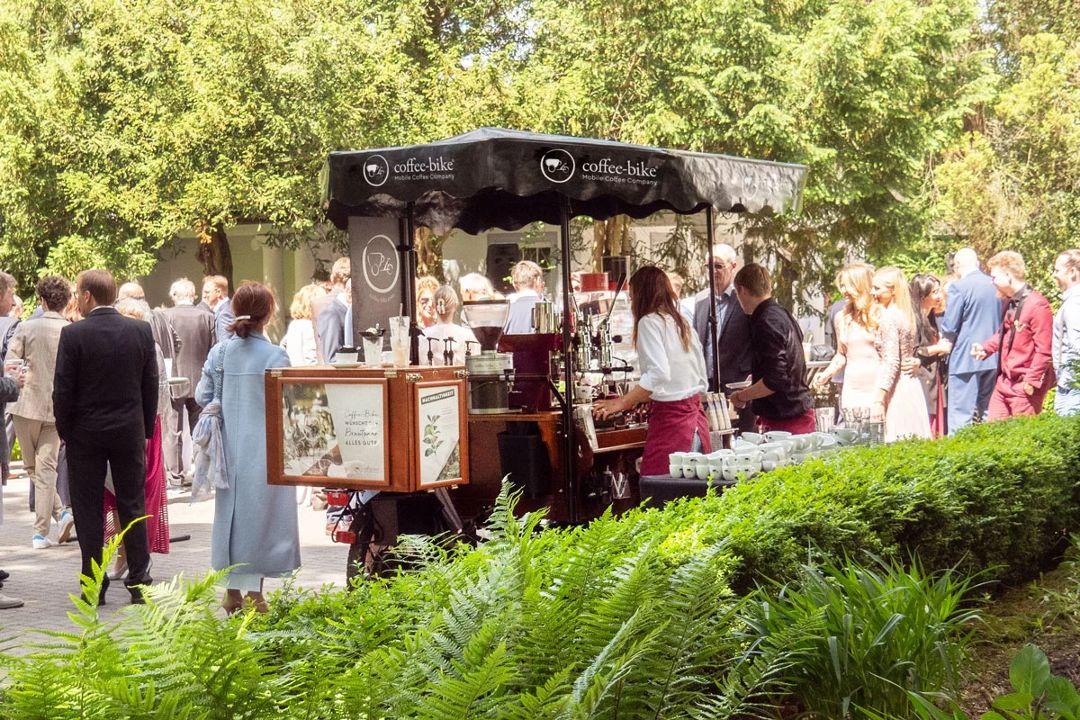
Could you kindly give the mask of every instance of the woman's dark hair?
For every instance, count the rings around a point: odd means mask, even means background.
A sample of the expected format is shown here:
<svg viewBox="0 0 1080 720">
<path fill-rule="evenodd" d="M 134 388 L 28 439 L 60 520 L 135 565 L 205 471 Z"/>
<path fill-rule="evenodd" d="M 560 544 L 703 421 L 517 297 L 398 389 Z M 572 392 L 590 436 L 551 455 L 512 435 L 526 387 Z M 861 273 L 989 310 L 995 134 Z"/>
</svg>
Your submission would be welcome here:
<svg viewBox="0 0 1080 720">
<path fill-rule="evenodd" d="M 940 280 L 932 275 L 921 273 L 914 276 L 909 283 L 909 290 L 913 309 L 915 313 L 917 336 L 919 342 L 933 342 L 938 333 L 936 319 L 933 311 L 926 313 L 923 309 L 923 301 L 940 287 Z"/>
<path fill-rule="evenodd" d="M 638 269 L 629 279 L 629 289 L 631 297 L 631 308 L 634 319 L 634 337 L 636 342 L 638 322 L 648 314 L 655 313 L 672 318 L 676 324 L 684 349 L 690 350 L 691 328 L 679 310 L 675 294 L 666 272 L 658 267 L 650 265 Z"/>
<path fill-rule="evenodd" d="M 261 329 L 269 319 L 275 309 L 275 302 L 274 297 L 270 289 L 259 283 L 251 281 L 245 281 L 236 290 L 231 299 L 231 309 L 236 319 L 227 329 L 242 339 L 248 337 L 250 333 Z"/>
<path fill-rule="evenodd" d="M 55 275 L 51 275 L 40 278 L 36 285 L 36 292 L 47 311 L 60 312 L 66 308 L 72 296 L 70 283 L 65 278 Z"/>
</svg>

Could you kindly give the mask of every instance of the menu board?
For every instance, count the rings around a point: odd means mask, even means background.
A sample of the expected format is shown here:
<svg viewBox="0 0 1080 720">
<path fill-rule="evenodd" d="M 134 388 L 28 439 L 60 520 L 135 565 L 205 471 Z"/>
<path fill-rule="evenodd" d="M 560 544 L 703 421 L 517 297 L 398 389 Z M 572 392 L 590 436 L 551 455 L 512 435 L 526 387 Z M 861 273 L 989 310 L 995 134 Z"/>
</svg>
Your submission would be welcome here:
<svg viewBox="0 0 1080 720">
<path fill-rule="evenodd" d="M 461 460 L 461 439 L 460 435 L 462 402 L 459 383 L 428 383 L 417 386 L 417 415 L 419 446 L 419 483 L 421 487 L 432 484 L 462 479 Z"/>
<path fill-rule="evenodd" d="M 387 483 L 386 382 L 378 380 L 357 380 L 346 383 L 336 382 L 283 382 L 282 387 L 282 451 L 285 475 L 335 478 Z"/>
</svg>

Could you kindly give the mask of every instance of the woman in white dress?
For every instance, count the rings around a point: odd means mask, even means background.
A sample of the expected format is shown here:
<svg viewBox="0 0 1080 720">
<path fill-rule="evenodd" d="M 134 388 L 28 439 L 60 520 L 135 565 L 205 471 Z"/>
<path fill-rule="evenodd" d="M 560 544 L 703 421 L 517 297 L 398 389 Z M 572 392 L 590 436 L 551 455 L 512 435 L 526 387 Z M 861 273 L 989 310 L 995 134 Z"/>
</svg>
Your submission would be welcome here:
<svg viewBox="0 0 1080 720">
<path fill-rule="evenodd" d="M 884 267 L 874 274 L 873 293 L 882 310 L 880 314 L 876 336 L 876 343 L 882 359 L 873 407 L 876 415 L 885 417 L 885 442 L 911 437 L 924 438 L 932 437 L 925 391 L 918 377 L 902 372 L 904 363 L 914 364 L 917 326 L 908 283 L 900 270 L 894 267 Z"/>
<path fill-rule="evenodd" d="M 280 343 L 288 355 L 292 366 L 315 365 L 318 361 L 317 349 L 313 319 L 313 302 L 319 297 L 326 295 L 325 288 L 316 284 L 309 284 L 296 292 L 290 307 L 291 320 L 285 334 Z"/>
<path fill-rule="evenodd" d="M 433 296 L 434 312 L 436 323 L 423 329 L 424 337 L 433 340 L 429 343 L 425 340 L 421 340 L 420 355 L 422 362 L 426 362 L 429 344 L 433 354 L 432 365 L 445 365 L 444 353 L 446 349 L 445 339 L 450 339 L 453 352 L 452 364 L 457 365 L 463 364 L 466 353 L 466 342 L 476 343 L 477 339 L 471 329 L 454 322 L 459 305 L 458 296 L 451 286 L 443 285 L 436 290 Z M 472 351 L 478 351 L 478 345 L 472 347 Z"/>
</svg>

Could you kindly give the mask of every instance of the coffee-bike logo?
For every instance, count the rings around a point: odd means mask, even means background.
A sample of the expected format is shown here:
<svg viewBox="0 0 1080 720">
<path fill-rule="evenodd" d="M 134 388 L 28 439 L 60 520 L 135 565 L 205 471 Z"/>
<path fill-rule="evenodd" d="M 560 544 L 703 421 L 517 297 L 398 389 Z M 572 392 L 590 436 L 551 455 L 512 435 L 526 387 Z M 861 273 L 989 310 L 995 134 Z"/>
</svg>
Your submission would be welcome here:
<svg viewBox="0 0 1080 720">
<path fill-rule="evenodd" d="M 573 176 L 576 169 L 574 158 L 567 151 L 560 149 L 552 149 L 543 154 L 540 161 L 541 174 L 548 180 L 554 183 L 561 184 L 570 180 Z"/>
<path fill-rule="evenodd" d="M 385 294 L 390 292 L 396 287 L 398 276 L 398 254 L 394 243 L 385 234 L 372 236 L 362 253 L 362 264 L 364 281 L 371 290 L 378 294 Z"/>
<path fill-rule="evenodd" d="M 385 158 L 381 155 L 372 155 L 365 159 L 362 169 L 364 180 L 370 185 L 374 187 L 382 186 L 387 180 L 389 176 L 389 165 Z"/>
</svg>

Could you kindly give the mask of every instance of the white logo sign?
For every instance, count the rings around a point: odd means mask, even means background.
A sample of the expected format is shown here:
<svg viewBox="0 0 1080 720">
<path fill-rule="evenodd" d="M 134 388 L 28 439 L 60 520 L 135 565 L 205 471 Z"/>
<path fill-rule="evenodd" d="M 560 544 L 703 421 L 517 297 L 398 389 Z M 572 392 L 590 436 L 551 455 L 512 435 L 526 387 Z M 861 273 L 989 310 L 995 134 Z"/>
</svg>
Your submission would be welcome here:
<svg viewBox="0 0 1080 720">
<path fill-rule="evenodd" d="M 374 187 L 378 187 L 384 184 L 387 180 L 389 176 L 389 166 L 386 160 L 383 156 L 377 154 L 371 156 L 364 160 L 363 169 L 363 177 L 368 184 Z"/>
<path fill-rule="evenodd" d="M 567 182 L 573 177 L 576 167 L 574 159 L 567 151 L 560 149 L 548 150 L 541 158 L 540 163 L 541 172 L 545 178 L 554 183 L 561 184 Z"/>
<path fill-rule="evenodd" d="M 371 238 L 362 252 L 362 260 L 363 276 L 366 283 L 373 292 L 380 294 L 386 294 L 393 290 L 398 278 L 398 253 L 392 241 L 385 235 L 376 235 Z"/>
</svg>

